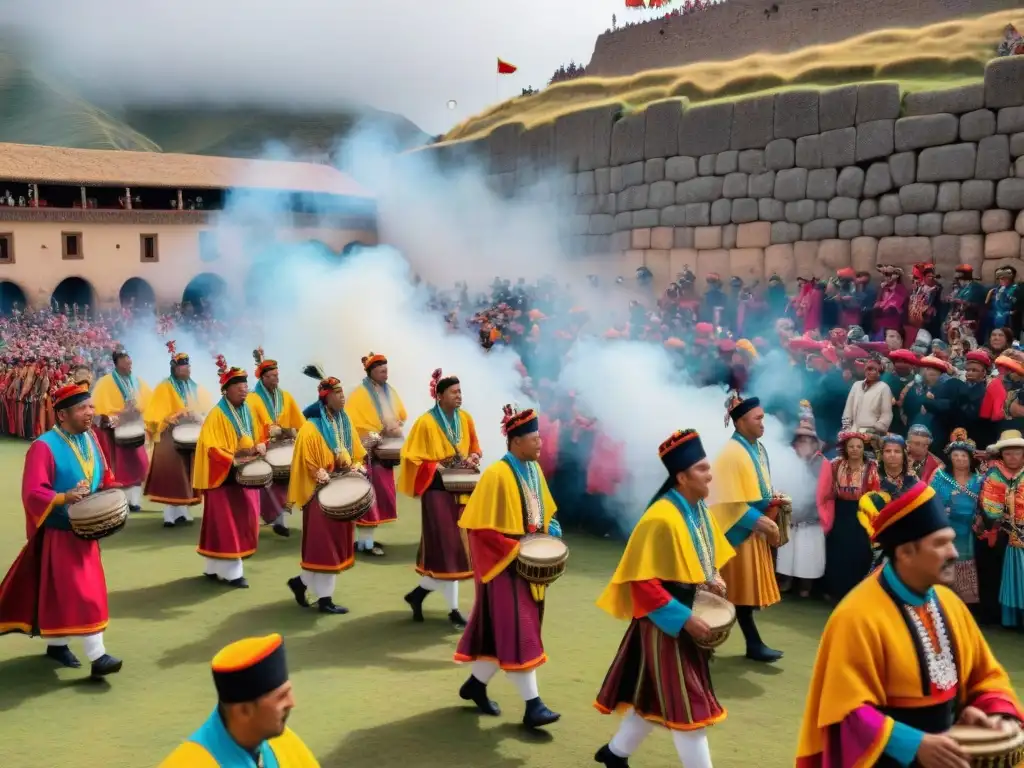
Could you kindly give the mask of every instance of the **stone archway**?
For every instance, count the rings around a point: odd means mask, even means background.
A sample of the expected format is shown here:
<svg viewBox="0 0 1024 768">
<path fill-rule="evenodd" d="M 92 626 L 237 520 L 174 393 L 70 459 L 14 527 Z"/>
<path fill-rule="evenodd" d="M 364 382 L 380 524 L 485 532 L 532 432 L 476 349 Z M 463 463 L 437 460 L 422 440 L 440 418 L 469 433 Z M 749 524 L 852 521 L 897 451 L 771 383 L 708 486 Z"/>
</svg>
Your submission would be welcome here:
<svg viewBox="0 0 1024 768">
<path fill-rule="evenodd" d="M 228 288 L 226 281 L 219 275 L 208 272 L 197 274 L 187 285 L 182 293 L 182 305 L 189 305 L 194 312 L 215 312 L 218 307 L 227 296 Z"/>
<path fill-rule="evenodd" d="M 156 301 L 155 292 L 151 285 L 144 278 L 132 277 L 125 281 L 119 292 L 119 300 L 122 308 L 140 309 L 155 306 Z"/>
<path fill-rule="evenodd" d="M 18 284 L 11 281 L 0 281 L 0 314 L 5 315 L 10 315 L 14 309 L 22 311 L 26 310 L 27 304 L 26 296 L 24 292 Z"/>
<path fill-rule="evenodd" d="M 50 305 L 57 311 L 63 311 L 65 306 L 72 309 L 76 304 L 81 311 L 87 305 L 92 306 L 95 301 L 95 292 L 90 282 L 83 278 L 75 276 L 66 278 L 57 285 L 51 296 Z"/>
</svg>

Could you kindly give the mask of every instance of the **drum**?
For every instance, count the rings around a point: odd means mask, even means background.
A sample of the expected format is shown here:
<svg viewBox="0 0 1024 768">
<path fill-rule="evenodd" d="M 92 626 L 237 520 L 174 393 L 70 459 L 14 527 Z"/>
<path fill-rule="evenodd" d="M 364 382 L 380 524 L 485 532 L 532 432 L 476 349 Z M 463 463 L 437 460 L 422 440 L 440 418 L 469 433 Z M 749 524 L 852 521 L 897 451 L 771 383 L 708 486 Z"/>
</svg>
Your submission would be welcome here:
<svg viewBox="0 0 1024 768">
<path fill-rule="evenodd" d="M 779 547 L 783 546 L 788 543 L 790 536 L 790 530 L 792 518 L 792 502 L 789 496 L 778 494 L 773 497 L 771 505 L 774 520 L 779 530 Z"/>
<path fill-rule="evenodd" d="M 272 482 L 274 475 L 273 468 L 269 462 L 261 458 L 257 458 L 245 463 L 236 465 L 235 470 L 235 480 L 240 485 L 248 487 L 265 487 Z"/>
<path fill-rule="evenodd" d="M 520 547 L 517 562 L 517 572 L 525 580 L 533 584 L 548 585 L 554 582 L 564 573 L 569 553 L 567 545 L 560 539 L 550 535 L 537 533 L 524 536 L 520 541 Z"/>
<path fill-rule="evenodd" d="M 725 642 L 736 620 L 736 611 L 735 606 L 725 599 L 707 590 L 697 590 L 692 608 L 693 613 L 704 621 L 711 628 L 711 636 L 706 640 L 694 640 L 697 645 L 706 650 L 713 650 Z"/>
<path fill-rule="evenodd" d="M 132 449 L 140 447 L 145 444 L 145 429 L 144 424 L 140 421 L 127 422 L 129 423 L 120 424 L 113 430 L 115 444 L 122 447 Z"/>
<path fill-rule="evenodd" d="M 954 725 L 947 734 L 957 742 L 966 753 L 973 768 L 1014 768 L 1024 762 L 1024 733 L 1016 723 L 1004 722 L 1002 729 L 991 729 L 973 726 Z"/>
<path fill-rule="evenodd" d="M 121 489 L 110 489 L 92 494 L 69 506 L 68 513 L 73 532 L 82 539 L 93 540 L 105 538 L 121 530 L 126 523 L 129 513 L 129 507 L 127 497 Z"/>
<path fill-rule="evenodd" d="M 194 452 L 198 441 L 202 425 L 191 423 L 175 425 L 171 432 L 171 436 L 176 448 L 180 451 L 187 452 Z"/>
<path fill-rule="evenodd" d="M 355 471 L 335 476 L 317 491 L 317 499 L 325 514 L 332 519 L 342 522 L 355 522 L 370 512 L 375 502 L 375 495 L 370 481 L 361 474 Z"/>
<path fill-rule="evenodd" d="M 291 465 L 294 452 L 294 440 L 273 441 L 268 448 L 265 457 L 267 462 L 271 466 L 274 480 L 287 481 L 290 476 Z"/>
<path fill-rule="evenodd" d="M 375 451 L 377 458 L 383 462 L 393 463 L 397 464 L 400 459 L 401 449 L 404 443 L 404 438 L 400 437 L 383 437 L 377 445 Z"/>
<path fill-rule="evenodd" d="M 441 478 L 446 491 L 456 494 L 470 494 L 475 490 L 480 478 L 480 473 L 478 469 L 465 468 L 461 468 L 441 469 L 437 470 L 441 473 Z"/>
</svg>

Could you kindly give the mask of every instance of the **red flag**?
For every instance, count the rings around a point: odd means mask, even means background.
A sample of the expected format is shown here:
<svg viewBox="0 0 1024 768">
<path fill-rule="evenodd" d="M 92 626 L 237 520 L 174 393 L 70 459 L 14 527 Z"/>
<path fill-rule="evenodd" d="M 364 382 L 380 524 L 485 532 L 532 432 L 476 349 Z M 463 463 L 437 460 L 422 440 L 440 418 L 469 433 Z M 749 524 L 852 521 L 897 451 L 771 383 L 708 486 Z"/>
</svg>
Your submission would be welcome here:
<svg viewBox="0 0 1024 768">
<path fill-rule="evenodd" d="M 644 0 L 625 0 L 626 7 L 633 8 L 644 8 L 645 6 Z"/>
<path fill-rule="evenodd" d="M 497 74 L 512 74 L 517 71 L 517 67 L 499 58 L 497 60 Z"/>
</svg>

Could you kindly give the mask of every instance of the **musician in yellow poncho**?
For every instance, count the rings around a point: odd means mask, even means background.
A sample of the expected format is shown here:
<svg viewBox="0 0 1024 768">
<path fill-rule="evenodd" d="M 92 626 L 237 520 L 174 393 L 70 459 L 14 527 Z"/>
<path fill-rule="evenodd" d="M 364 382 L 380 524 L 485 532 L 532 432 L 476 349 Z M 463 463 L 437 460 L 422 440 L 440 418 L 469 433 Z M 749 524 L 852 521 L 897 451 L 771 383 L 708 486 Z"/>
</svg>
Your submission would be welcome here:
<svg viewBox="0 0 1024 768">
<path fill-rule="evenodd" d="M 279 634 L 247 638 L 228 645 L 215 656 L 211 665 L 218 703 L 204 724 L 162 762 L 158 768 L 233 768 L 245 766 L 260 766 L 264 768 L 319 768 L 318 761 L 297 735 L 285 725 L 290 712 L 295 705 L 294 692 L 289 678 L 283 640 Z"/>
<path fill-rule="evenodd" d="M 212 406 L 212 399 L 209 393 L 192 380 L 189 355 L 176 351 L 174 340 L 166 344 L 171 356 L 169 377 L 156 386 L 143 412 L 143 418 L 148 435 L 153 444 L 152 455 L 143 493 L 153 501 L 165 504 L 164 528 L 191 522 L 190 507 L 198 505 L 202 499 L 192 486 L 194 451 L 182 452 L 175 447 L 170 435 L 175 425 L 187 422 L 200 422 Z"/>
<path fill-rule="evenodd" d="M 237 588 L 248 588 L 243 569 L 243 561 L 256 552 L 259 535 L 259 488 L 240 485 L 235 478 L 236 466 L 266 455 L 266 443 L 259 440 L 254 431 L 253 422 L 246 401 L 248 390 L 246 370 L 228 366 L 223 356 L 218 356 L 217 362 L 222 398 L 204 421 L 196 448 L 193 472 L 193 487 L 203 495 L 204 510 L 197 552 L 205 559 L 205 576 Z"/>
<path fill-rule="evenodd" d="M 728 419 L 734 423 L 735 432 L 713 463 L 710 512 L 737 554 L 722 570 L 721 575 L 727 585 L 730 600 L 736 607 L 738 621 L 746 642 L 746 657 L 756 661 L 775 662 L 784 654 L 765 645 L 762 641 L 754 620 L 753 611 L 776 604 L 780 599 L 770 547 L 778 544 L 779 530 L 772 518 L 776 497 L 772 489 L 767 452 L 759 439 L 764 433 L 764 411 L 756 397 L 744 399 L 732 391 L 726 404 Z"/>
<path fill-rule="evenodd" d="M 310 365 L 303 370 L 306 375 L 318 381 L 318 400 L 302 411 L 306 421 L 300 429 L 296 440 L 289 485 L 289 504 L 302 509 L 303 515 L 300 574 L 290 579 L 288 585 L 300 607 L 308 607 L 307 590 L 311 590 L 317 599 L 318 611 L 329 614 L 346 614 L 348 609 L 334 603 L 333 598 L 338 574 L 352 567 L 355 561 L 355 527 L 353 523 L 329 518 L 318 500 L 318 490 L 330 481 L 332 473 L 350 471 L 365 473 L 364 464 L 366 453 L 345 411 L 345 393 L 340 381 L 334 377 L 328 377 L 318 366 Z"/>
<path fill-rule="evenodd" d="M 152 391 L 148 385 L 132 373 L 132 357 L 122 348 L 117 348 L 112 355 L 115 370 L 99 379 L 92 393 L 98 424 L 96 431 L 99 443 L 109 466 L 121 484 L 128 498 L 130 511 L 136 512 L 141 509 L 142 487 L 149 469 L 149 458 L 144 443 L 133 448 L 117 444 L 114 431 L 117 426 L 134 421 L 142 422 L 142 416 L 152 396 Z"/>
<path fill-rule="evenodd" d="M 595 701 L 595 707 L 604 714 L 623 711 L 625 715 L 615 736 L 598 750 L 594 760 L 610 768 L 627 768 L 629 758 L 657 725 L 669 729 L 682 764 L 688 768 L 711 768 L 711 758 L 705 729 L 727 717 L 712 687 L 709 664 L 710 652 L 698 646 L 695 641 L 708 639 L 712 628 L 692 610 L 698 591 L 705 589 L 724 597 L 726 588 L 718 572 L 735 554 L 705 504 L 713 474 L 698 433 L 692 430 L 677 431 L 659 446 L 659 455 L 669 474 L 633 530 L 615 573 L 597 603 L 606 613 L 630 623 Z"/>
<path fill-rule="evenodd" d="M 967 607 L 950 588 L 958 555 L 946 510 L 930 487 L 918 481 L 894 500 L 875 492 L 862 499 L 860 519 L 887 562 L 864 579 L 832 611 L 821 638 L 804 711 L 795 764 L 798 768 L 845 768 L 849 766 L 923 766 L 969 766 L 968 757 L 947 732 L 956 723 L 984 728 L 1017 728 L 1024 715 L 1008 676 L 993 654 Z"/>
<path fill-rule="evenodd" d="M 256 363 L 255 375 L 258 381 L 245 399 L 252 417 L 254 432 L 258 441 L 268 443 L 273 440 L 294 438 L 305 420 L 293 396 L 279 386 L 279 370 L 277 361 L 265 358 L 262 347 L 252 352 Z M 287 506 L 288 482 L 276 480 L 270 486 L 260 489 L 260 513 L 264 524 L 272 525 L 274 533 L 285 538 L 291 534 L 287 524 Z"/>
<path fill-rule="evenodd" d="M 524 724 L 532 729 L 553 723 L 561 716 L 548 708 L 539 696 L 536 669 L 547 660 L 541 635 L 546 587 L 529 583 L 519 575 L 515 565 L 522 536 L 538 532 L 560 537 L 561 529 L 554 517 L 557 509 L 538 462 L 541 443 L 537 413 L 531 409 L 519 413 L 506 404 L 501 428 L 509 446 L 505 456 L 482 473 L 479 483 L 470 498 L 458 525 L 467 531 L 476 588 L 473 609 L 454 656 L 458 663 L 471 663 L 471 674 L 460 690 L 460 698 L 474 703 L 482 714 L 499 715 L 500 709 L 488 696 L 487 686 L 500 667 L 516 686 L 525 703 Z"/>
<path fill-rule="evenodd" d="M 383 437 L 402 437 L 402 428 L 408 417 L 404 404 L 396 391 L 388 383 L 388 362 L 385 356 L 371 352 L 361 360 L 366 376 L 360 386 L 351 393 L 346 402 L 346 411 L 361 440 L 365 440 L 369 434 L 375 433 Z M 375 504 L 371 512 L 357 522 L 358 541 L 357 550 L 372 556 L 384 556 L 384 551 L 379 542 L 375 542 L 375 530 L 378 525 L 397 521 L 397 502 L 394 463 L 382 461 L 372 454 L 366 464 L 375 494 Z"/>
</svg>

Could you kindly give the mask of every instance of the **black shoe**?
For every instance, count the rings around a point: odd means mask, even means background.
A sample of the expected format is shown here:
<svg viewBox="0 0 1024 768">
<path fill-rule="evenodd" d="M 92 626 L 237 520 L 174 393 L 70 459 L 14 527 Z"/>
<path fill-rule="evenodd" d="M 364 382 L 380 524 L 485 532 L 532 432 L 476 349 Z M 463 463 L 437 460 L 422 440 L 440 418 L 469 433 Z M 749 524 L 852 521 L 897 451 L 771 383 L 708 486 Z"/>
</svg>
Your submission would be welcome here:
<svg viewBox="0 0 1024 768">
<path fill-rule="evenodd" d="M 162 524 L 164 528 L 171 528 L 175 527 L 176 523 L 173 521 L 166 521 Z"/>
<path fill-rule="evenodd" d="M 273 532 L 279 536 L 286 538 L 290 537 L 290 529 L 284 525 L 279 523 L 275 523 L 272 528 Z"/>
<path fill-rule="evenodd" d="M 179 516 L 175 521 L 174 525 L 191 525 L 193 521 L 184 516 Z"/>
<path fill-rule="evenodd" d="M 217 574 L 209 573 L 204 573 L 204 576 L 208 579 L 215 582 L 219 580 L 219 576 Z"/>
<path fill-rule="evenodd" d="M 105 654 L 91 663 L 91 677 L 98 678 L 117 673 L 122 669 L 123 661 L 107 654 Z"/>
<path fill-rule="evenodd" d="M 141 511 L 143 507 L 136 505 L 129 505 L 129 509 L 130 513 L 137 513 Z"/>
<path fill-rule="evenodd" d="M 472 701 L 475 705 L 480 713 L 491 716 L 499 716 L 501 712 L 500 708 L 496 702 L 488 698 L 487 687 L 482 681 L 471 675 L 468 679 L 461 687 L 459 691 L 460 698 L 467 701 Z"/>
<path fill-rule="evenodd" d="M 629 768 L 628 758 L 619 757 L 611 751 L 609 745 L 606 744 L 600 748 L 594 757 L 594 761 L 603 764 L 608 768 Z"/>
<path fill-rule="evenodd" d="M 784 656 L 783 652 L 772 649 L 763 644 L 756 646 L 748 647 L 746 653 L 746 658 L 756 661 L 766 663 L 771 663 L 779 660 Z"/>
<path fill-rule="evenodd" d="M 345 607 L 334 604 L 332 597 L 318 598 L 318 609 L 320 613 L 335 614 L 346 614 L 350 611 Z"/>
<path fill-rule="evenodd" d="M 245 577 L 239 577 L 239 578 L 227 581 L 226 584 L 234 588 L 245 589 L 249 588 L 249 584 Z"/>
<path fill-rule="evenodd" d="M 464 630 L 467 625 L 467 621 L 457 608 L 448 614 L 448 618 L 453 627 L 457 630 Z"/>
<path fill-rule="evenodd" d="M 413 620 L 417 622 L 423 622 L 424 618 L 422 609 L 422 605 L 425 597 L 431 592 L 418 585 L 414 590 L 404 596 L 404 600 L 410 605 L 413 613 Z"/>
<path fill-rule="evenodd" d="M 69 668 L 80 668 L 82 664 L 66 644 L 61 646 L 47 646 L 46 652 L 46 656 Z"/>
<path fill-rule="evenodd" d="M 554 712 L 547 707 L 539 697 L 526 702 L 525 713 L 523 719 L 523 724 L 529 728 L 537 728 L 554 723 L 560 719 L 560 714 Z"/>
<path fill-rule="evenodd" d="M 304 608 L 309 607 L 309 605 L 306 593 L 307 589 L 301 577 L 297 576 L 288 580 L 287 585 L 292 592 L 298 605 Z"/>
</svg>

